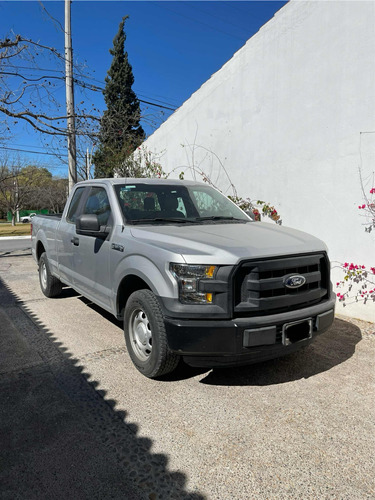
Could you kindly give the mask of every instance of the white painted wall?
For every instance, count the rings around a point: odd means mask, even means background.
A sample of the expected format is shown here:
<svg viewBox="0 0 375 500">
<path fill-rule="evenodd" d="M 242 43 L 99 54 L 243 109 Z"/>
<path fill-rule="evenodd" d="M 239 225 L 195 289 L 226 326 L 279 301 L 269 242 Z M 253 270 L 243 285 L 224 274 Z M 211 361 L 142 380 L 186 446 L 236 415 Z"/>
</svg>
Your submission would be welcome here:
<svg viewBox="0 0 375 500">
<path fill-rule="evenodd" d="M 208 173 L 224 191 L 228 188 L 228 180 L 217 158 L 208 151 L 217 155 L 241 196 L 269 201 L 277 207 L 283 218 L 283 224 L 315 234 L 327 243 L 332 261 L 361 263 L 367 266 L 375 266 L 375 232 L 365 234 L 358 206 L 363 200 L 359 175 L 360 167 L 368 191 L 372 186 L 375 157 L 375 3 L 371 1 L 292 1 L 283 8 L 145 142 L 148 151 L 161 154 L 162 167 L 169 172 L 179 167 L 186 172 L 193 163 Z M 337 312 L 375 322 L 375 303 L 342 306 L 338 304 Z M 342 271 L 334 270 L 333 281 L 341 279 Z"/>
</svg>

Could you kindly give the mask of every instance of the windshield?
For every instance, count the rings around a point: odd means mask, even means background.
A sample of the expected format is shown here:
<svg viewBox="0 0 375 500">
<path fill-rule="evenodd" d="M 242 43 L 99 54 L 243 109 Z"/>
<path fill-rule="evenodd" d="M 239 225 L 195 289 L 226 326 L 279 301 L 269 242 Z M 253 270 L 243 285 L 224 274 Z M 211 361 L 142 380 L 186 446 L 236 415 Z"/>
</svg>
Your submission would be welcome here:
<svg viewBox="0 0 375 500">
<path fill-rule="evenodd" d="M 211 223 L 217 222 L 252 222 L 249 218 L 233 203 L 226 197 L 211 187 L 198 185 L 187 186 L 168 184 L 155 184 L 139 183 L 130 185 L 120 184 L 114 186 L 122 211 L 127 222 L 134 223 L 202 223 L 207 221 Z"/>
</svg>

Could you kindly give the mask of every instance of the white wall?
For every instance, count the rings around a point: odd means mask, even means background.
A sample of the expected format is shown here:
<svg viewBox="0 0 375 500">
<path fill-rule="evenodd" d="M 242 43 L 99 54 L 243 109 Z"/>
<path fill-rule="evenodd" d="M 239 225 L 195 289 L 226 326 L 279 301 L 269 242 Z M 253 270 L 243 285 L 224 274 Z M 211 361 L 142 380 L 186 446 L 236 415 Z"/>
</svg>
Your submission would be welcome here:
<svg viewBox="0 0 375 500">
<path fill-rule="evenodd" d="M 331 260 L 375 266 L 375 232 L 365 233 L 358 206 L 363 200 L 359 175 L 359 167 L 370 190 L 375 167 L 375 3 L 356 1 L 292 1 L 283 8 L 146 141 L 145 145 L 151 152 L 162 153 L 161 162 L 167 173 L 179 167 L 186 172 L 189 165 L 201 166 L 225 192 L 229 184 L 222 165 L 226 170 L 241 196 L 269 201 L 277 207 L 283 218 L 283 224 L 315 234 L 328 244 Z M 336 312 L 375 321 L 375 303 L 338 306 Z M 341 279 L 342 271 L 334 270 L 333 281 Z"/>
</svg>

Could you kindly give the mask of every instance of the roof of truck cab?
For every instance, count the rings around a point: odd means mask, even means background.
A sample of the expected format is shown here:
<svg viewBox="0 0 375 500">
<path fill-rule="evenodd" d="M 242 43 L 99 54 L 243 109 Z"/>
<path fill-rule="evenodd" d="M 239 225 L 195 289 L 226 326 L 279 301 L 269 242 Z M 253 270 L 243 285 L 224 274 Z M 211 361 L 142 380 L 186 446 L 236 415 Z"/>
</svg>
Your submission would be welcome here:
<svg viewBox="0 0 375 500">
<path fill-rule="evenodd" d="M 163 184 L 168 185 L 194 186 L 199 185 L 203 185 L 208 186 L 205 183 L 187 180 L 171 179 L 147 178 L 102 178 L 96 179 L 82 181 L 76 184 L 82 185 L 96 183 L 116 185 L 127 184 L 146 184 L 159 185 Z"/>
</svg>

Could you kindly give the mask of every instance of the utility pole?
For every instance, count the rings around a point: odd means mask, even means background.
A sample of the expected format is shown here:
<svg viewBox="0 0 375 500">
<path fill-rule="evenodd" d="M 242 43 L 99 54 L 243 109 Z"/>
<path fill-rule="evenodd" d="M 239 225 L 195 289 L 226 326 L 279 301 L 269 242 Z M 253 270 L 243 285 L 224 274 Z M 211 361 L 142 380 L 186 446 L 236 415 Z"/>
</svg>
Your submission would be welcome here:
<svg viewBox="0 0 375 500">
<path fill-rule="evenodd" d="M 67 126 L 68 161 L 69 169 L 69 194 L 77 180 L 76 155 L 75 115 L 74 106 L 73 72 L 73 65 L 71 31 L 71 0 L 65 0 L 65 69 L 66 91 Z"/>
<path fill-rule="evenodd" d="M 18 182 L 18 178 L 15 178 L 14 182 L 15 190 L 15 198 L 16 202 L 15 207 L 16 205 L 16 211 L 15 222 L 19 222 L 20 218 L 19 217 L 19 199 Z"/>
<path fill-rule="evenodd" d="M 91 159 L 90 157 L 88 148 L 87 147 L 86 154 L 86 177 L 88 181 L 90 178 Z"/>
</svg>

